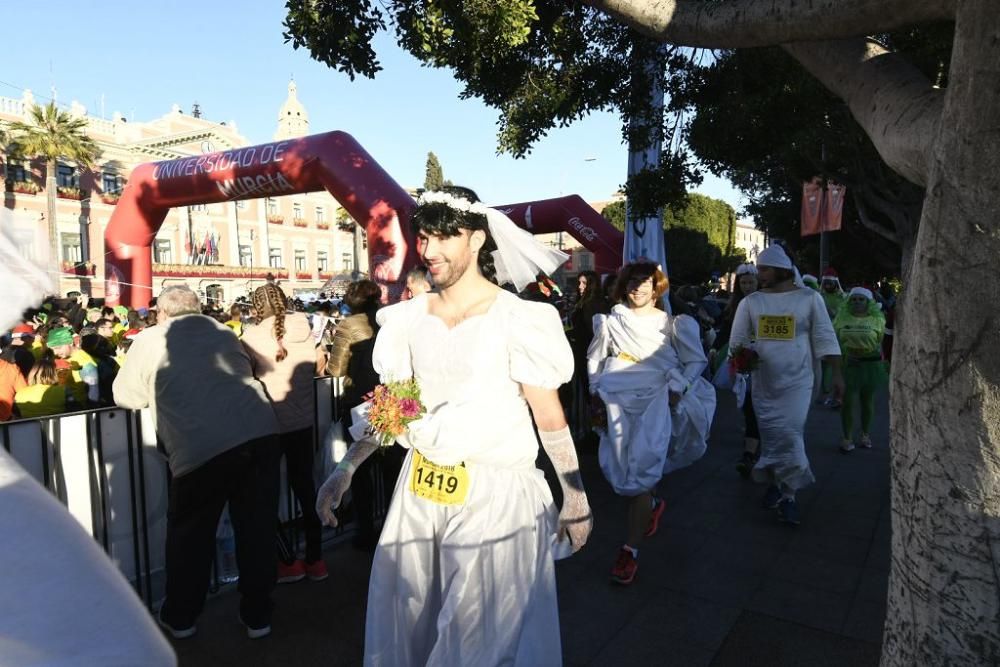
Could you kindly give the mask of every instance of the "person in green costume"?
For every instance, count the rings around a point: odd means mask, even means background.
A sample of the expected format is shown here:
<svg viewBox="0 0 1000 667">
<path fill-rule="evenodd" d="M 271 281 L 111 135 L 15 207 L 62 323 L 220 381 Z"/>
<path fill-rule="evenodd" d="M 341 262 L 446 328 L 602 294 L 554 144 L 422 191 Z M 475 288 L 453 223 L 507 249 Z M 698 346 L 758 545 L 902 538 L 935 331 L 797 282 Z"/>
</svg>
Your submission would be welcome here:
<svg viewBox="0 0 1000 667">
<path fill-rule="evenodd" d="M 841 415 L 843 438 L 839 449 L 846 454 L 856 448 L 853 439 L 854 417 L 853 408 L 856 395 L 860 403 L 861 421 L 861 432 L 858 444 L 864 448 L 872 448 L 870 428 L 874 412 L 874 398 L 876 391 L 887 384 L 887 373 L 881 355 L 881 346 L 885 329 L 885 317 L 869 289 L 855 286 L 851 291 L 846 302 L 841 307 L 833 323 L 842 352 L 845 389 Z"/>
<path fill-rule="evenodd" d="M 822 297 L 831 322 L 835 319 L 840 309 L 847 300 L 847 296 L 843 290 L 836 270 L 832 267 L 828 267 L 823 271 L 820 286 L 820 293 Z M 836 409 L 840 407 L 840 401 L 832 396 L 832 376 L 830 367 L 824 361 L 822 365 L 820 393 L 816 403 Z"/>
</svg>

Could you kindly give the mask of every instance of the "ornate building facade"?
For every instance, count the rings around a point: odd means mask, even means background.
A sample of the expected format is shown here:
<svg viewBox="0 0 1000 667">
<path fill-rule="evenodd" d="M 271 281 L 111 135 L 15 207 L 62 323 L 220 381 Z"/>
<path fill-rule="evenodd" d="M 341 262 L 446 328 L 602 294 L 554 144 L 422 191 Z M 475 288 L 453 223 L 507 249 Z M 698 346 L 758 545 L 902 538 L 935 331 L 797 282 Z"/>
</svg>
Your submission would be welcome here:
<svg viewBox="0 0 1000 667">
<path fill-rule="evenodd" d="M 289 294 L 316 290 L 332 278 L 355 276 L 368 270 L 361 230 L 327 191 L 320 192 L 171 209 L 153 243 L 153 294 L 170 284 L 184 282 L 210 300 L 226 305 L 259 285 L 270 272 Z M 235 123 L 206 120 L 197 110 L 187 115 L 176 104 L 168 114 L 148 122 L 132 122 L 116 112 L 111 120 L 88 116 L 85 108 L 74 101 L 68 112 L 87 121 L 87 132 L 102 150 L 93 169 L 82 169 L 70 162 L 60 162 L 57 169 L 57 209 L 60 256 L 58 264 L 48 262 L 48 234 L 46 220 L 46 168 L 43 160 L 17 160 L 7 155 L 6 147 L 0 147 L 5 213 L 2 223 L 23 254 L 46 266 L 62 267 L 55 281 L 61 294 L 75 289 L 93 296 L 104 296 L 104 231 L 120 193 L 133 169 L 142 163 L 179 158 L 252 145 L 239 132 Z M 302 137 L 309 133 L 308 113 L 297 97 L 296 85 L 292 81 L 278 115 L 274 140 Z M 14 121 L 27 121 L 35 100 L 29 90 L 19 99 L 0 97 L 0 128 Z"/>
</svg>

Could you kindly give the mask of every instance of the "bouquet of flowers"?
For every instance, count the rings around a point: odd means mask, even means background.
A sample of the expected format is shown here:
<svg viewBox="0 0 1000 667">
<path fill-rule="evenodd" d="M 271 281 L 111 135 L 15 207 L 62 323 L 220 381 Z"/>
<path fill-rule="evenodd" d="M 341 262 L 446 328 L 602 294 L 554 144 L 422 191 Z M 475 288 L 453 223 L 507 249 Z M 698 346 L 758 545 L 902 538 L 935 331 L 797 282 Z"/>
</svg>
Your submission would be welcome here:
<svg viewBox="0 0 1000 667">
<path fill-rule="evenodd" d="M 426 413 L 426 409 L 420 399 L 420 387 L 414 378 L 391 382 L 378 385 L 372 394 L 371 403 L 368 413 L 368 432 L 377 438 L 381 446 L 390 446 L 398 436 L 402 435 L 410 423 L 420 418 Z"/>
<path fill-rule="evenodd" d="M 729 358 L 729 362 L 730 368 L 733 374 L 748 374 L 757 368 L 759 364 L 759 357 L 756 351 L 752 347 L 740 346 L 736 346 L 730 349 Z"/>
</svg>

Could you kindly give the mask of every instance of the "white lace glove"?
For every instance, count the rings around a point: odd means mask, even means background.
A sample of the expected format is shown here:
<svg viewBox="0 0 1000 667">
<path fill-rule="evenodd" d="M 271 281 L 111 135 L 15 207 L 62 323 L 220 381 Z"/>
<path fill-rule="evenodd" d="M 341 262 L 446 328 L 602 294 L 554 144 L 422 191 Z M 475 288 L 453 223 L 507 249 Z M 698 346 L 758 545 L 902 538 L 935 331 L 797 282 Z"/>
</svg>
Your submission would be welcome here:
<svg viewBox="0 0 1000 667">
<path fill-rule="evenodd" d="M 558 537 L 561 541 L 568 534 L 574 553 L 584 546 L 593 528 L 593 518 L 580 473 L 578 460 L 571 434 L 567 426 L 557 431 L 538 431 L 543 448 L 551 461 L 558 476 L 563 493 L 563 502 L 559 517 Z"/>
<path fill-rule="evenodd" d="M 349 448 L 344 458 L 338 465 L 334 471 L 317 491 L 316 510 L 322 524 L 335 528 L 339 524 L 334 511 L 340 504 L 343 497 L 350 485 L 355 471 L 378 447 L 377 441 L 372 438 L 366 438 L 357 441 Z"/>
</svg>

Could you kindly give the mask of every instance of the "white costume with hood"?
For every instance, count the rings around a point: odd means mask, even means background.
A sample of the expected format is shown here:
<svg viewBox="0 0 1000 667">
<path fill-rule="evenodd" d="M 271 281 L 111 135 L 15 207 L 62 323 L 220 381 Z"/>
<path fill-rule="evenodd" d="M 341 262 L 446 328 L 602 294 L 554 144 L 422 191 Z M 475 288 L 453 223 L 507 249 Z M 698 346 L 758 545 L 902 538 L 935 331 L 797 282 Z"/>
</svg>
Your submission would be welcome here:
<svg viewBox="0 0 1000 667">
<path fill-rule="evenodd" d="M 715 390 L 701 375 L 707 363 L 701 344 L 698 324 L 689 316 L 672 317 L 658 310 L 652 316 L 639 316 L 624 305 L 616 305 L 609 316 L 597 315 L 594 319 L 595 336 L 588 351 L 588 371 L 592 393 L 597 393 L 606 404 L 608 413 L 608 431 L 601 436 L 599 460 L 605 476 L 619 495 L 634 496 L 651 490 L 663 475 L 691 464 L 704 454 L 716 403 Z M 681 401 L 672 410 L 669 404 L 669 390 L 683 394 Z"/>
<path fill-rule="evenodd" d="M 562 660 L 552 547 L 558 518 L 547 483 L 535 463 L 539 446 L 521 384 L 554 389 L 571 379 L 574 362 L 558 313 L 551 305 L 524 301 L 502 290 L 488 311 L 448 328 L 443 320 L 429 313 L 427 294 L 380 310 L 378 317 L 381 327 L 374 347 L 373 364 L 383 382 L 416 377 L 429 415 L 410 424 L 408 433 L 396 441 L 409 448 L 373 561 L 366 620 L 365 665 L 560 665 Z M 471 482 L 464 505 L 443 505 L 415 496 L 410 486 L 415 449 L 440 466 L 464 463 Z"/>
<path fill-rule="evenodd" d="M 758 368 L 752 372 L 753 402 L 761 436 L 761 456 L 752 473 L 756 481 L 770 481 L 768 471 L 773 472 L 775 480 L 796 491 L 815 481 L 806 455 L 803 432 L 812 396 L 814 376 L 814 361 L 826 356 L 840 356 L 839 345 L 821 295 L 812 289 L 801 287 L 787 292 L 754 292 L 743 299 L 736 310 L 730 341 L 731 348 L 753 345 L 759 357 Z M 791 261 L 779 247 L 771 246 L 761 253 L 758 265 L 792 269 Z M 760 329 L 763 316 L 763 322 L 792 319 L 795 325 L 788 338 L 768 338 Z"/>
</svg>

